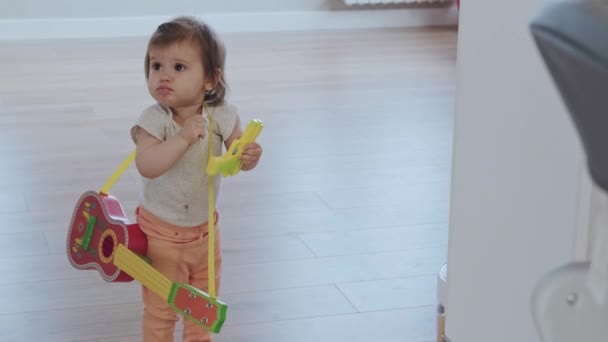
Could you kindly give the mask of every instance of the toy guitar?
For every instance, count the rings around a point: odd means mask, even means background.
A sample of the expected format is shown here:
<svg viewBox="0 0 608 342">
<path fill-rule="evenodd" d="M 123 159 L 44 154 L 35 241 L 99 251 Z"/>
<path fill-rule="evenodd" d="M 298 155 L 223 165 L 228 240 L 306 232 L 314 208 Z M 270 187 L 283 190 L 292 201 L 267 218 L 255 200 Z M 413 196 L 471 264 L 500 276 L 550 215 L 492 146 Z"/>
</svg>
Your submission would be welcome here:
<svg viewBox="0 0 608 342">
<path fill-rule="evenodd" d="M 68 234 L 67 245 L 68 259 L 75 269 L 96 269 L 106 282 L 128 282 L 134 279 L 161 297 L 180 315 L 214 333 L 219 332 L 226 318 L 227 308 L 226 304 L 187 284 L 172 282 L 149 264 L 145 257 L 147 250 L 147 238 L 136 223 L 129 223 L 121 204 L 114 196 L 101 194 L 94 191 L 87 191 L 78 200 L 73 213 Z"/>
</svg>

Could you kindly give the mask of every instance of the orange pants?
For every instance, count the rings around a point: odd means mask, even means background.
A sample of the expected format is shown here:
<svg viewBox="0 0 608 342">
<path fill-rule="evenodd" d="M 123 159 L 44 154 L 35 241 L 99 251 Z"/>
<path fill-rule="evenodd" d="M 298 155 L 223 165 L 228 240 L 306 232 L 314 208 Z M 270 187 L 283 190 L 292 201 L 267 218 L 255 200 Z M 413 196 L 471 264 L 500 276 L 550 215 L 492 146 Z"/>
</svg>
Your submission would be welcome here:
<svg viewBox="0 0 608 342">
<path fill-rule="evenodd" d="M 174 282 L 186 283 L 208 293 L 208 230 L 207 223 L 194 227 L 181 227 L 170 224 L 157 217 L 142 207 L 137 207 L 137 222 L 142 230 L 148 236 L 148 250 L 147 255 L 150 259 L 153 267 Z M 143 342 L 174 342 L 174 332 L 175 324 L 178 320 L 178 316 L 165 300 L 142 286 L 142 296 L 144 307 L 142 326 Z M 211 333 L 183 318 L 183 342 L 206 341 L 211 341 Z M 219 291 L 221 267 L 220 233 L 216 231 L 215 252 L 215 271 L 216 291 Z M 216 230 L 219 214 L 215 211 Z"/>
</svg>

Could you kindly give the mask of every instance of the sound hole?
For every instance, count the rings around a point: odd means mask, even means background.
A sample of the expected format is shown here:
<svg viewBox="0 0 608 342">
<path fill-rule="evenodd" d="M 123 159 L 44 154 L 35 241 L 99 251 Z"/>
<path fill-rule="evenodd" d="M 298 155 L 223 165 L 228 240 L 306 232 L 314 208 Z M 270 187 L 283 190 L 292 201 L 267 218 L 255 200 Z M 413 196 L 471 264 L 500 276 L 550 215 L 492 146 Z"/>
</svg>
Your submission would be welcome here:
<svg viewBox="0 0 608 342">
<path fill-rule="evenodd" d="M 108 257 L 112 256 L 114 250 L 115 244 L 113 237 L 109 235 L 104 238 L 103 243 L 102 251 L 103 255 L 106 258 L 110 258 Z"/>
</svg>

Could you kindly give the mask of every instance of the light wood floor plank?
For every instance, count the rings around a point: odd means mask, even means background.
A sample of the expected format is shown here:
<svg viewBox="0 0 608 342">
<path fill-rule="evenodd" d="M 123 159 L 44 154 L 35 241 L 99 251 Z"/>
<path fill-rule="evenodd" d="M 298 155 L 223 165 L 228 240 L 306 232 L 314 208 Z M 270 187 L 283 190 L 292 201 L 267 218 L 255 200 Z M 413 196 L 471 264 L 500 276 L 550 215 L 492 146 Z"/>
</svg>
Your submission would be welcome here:
<svg viewBox="0 0 608 342">
<path fill-rule="evenodd" d="M 381 311 L 353 314 L 348 314 L 314 318 L 235 326 L 216 338 L 216 342 L 247 342 L 286 341 L 299 342 L 320 341 L 324 342 L 341 341 L 367 342 L 371 341 L 394 342 L 419 342 L 433 339 L 436 335 L 435 312 L 435 307 Z"/>
<path fill-rule="evenodd" d="M 415 226 L 366 230 L 342 231 L 327 233 L 308 233 L 300 234 L 299 236 L 316 256 L 330 256 L 367 253 L 395 251 L 424 247 L 433 247 L 438 245 L 447 244 L 447 225 L 444 224 L 440 225 L 433 225 Z"/>
<path fill-rule="evenodd" d="M 437 276 L 424 276 L 422 277 L 415 277 L 397 278 L 378 280 L 344 283 L 337 284 L 337 286 L 350 302 L 361 312 L 432 306 L 437 306 L 436 289 Z"/>
<path fill-rule="evenodd" d="M 233 265 L 225 269 L 223 289 L 228 292 L 242 292 L 281 288 L 288 288 L 302 286 L 310 286 L 335 283 L 399 277 L 436 274 L 447 256 L 447 245 L 443 245 L 433 248 L 423 248 L 404 251 L 353 255 L 264 263 L 241 265 Z"/>
</svg>

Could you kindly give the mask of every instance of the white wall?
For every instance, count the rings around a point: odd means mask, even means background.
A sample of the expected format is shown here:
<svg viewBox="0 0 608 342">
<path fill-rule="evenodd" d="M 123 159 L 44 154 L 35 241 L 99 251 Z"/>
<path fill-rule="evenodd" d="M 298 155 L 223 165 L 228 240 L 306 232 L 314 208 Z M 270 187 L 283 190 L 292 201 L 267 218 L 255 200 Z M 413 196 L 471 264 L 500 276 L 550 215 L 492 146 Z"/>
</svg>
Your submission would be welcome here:
<svg viewBox="0 0 608 342">
<path fill-rule="evenodd" d="M 582 161 L 582 151 L 566 111 L 533 43 L 528 26 L 529 22 L 541 4 L 541 0 L 514 1 L 496 0 L 463 0 L 459 28 L 458 81 L 453 154 L 453 180 L 448 265 L 448 292 L 446 333 L 451 342 L 531 342 L 539 340 L 531 317 L 530 298 L 533 287 L 544 272 L 575 258 L 575 240 L 580 237 L 577 225 L 586 224 L 585 216 L 589 213 L 589 194 L 588 177 Z"/>
<path fill-rule="evenodd" d="M 176 0 L 172 1 L 162 0 L 54 0 L 50 1 L 44 0 L 0 0 L 0 18 L 13 19 L 61 17 L 105 17 L 128 16 L 171 16 L 181 14 L 201 15 L 207 13 L 248 12 L 287 11 L 307 11 L 328 9 L 335 2 L 340 0 L 206 0 Z"/>
<path fill-rule="evenodd" d="M 0 0 L 0 40 L 83 38 L 147 36 L 162 22 L 178 15 L 192 15 L 202 19 L 220 32 L 243 32 L 353 29 L 457 25 L 458 18 L 456 8 L 448 2 L 431 7 L 413 6 L 384 6 L 380 8 L 365 6 L 348 6 L 341 0 L 177 0 L 170 1 L 160 0 Z"/>
</svg>

